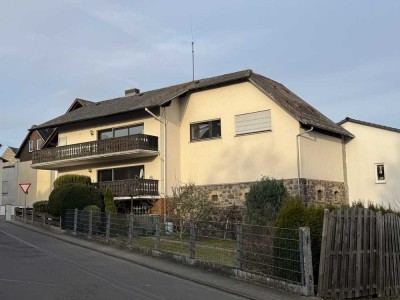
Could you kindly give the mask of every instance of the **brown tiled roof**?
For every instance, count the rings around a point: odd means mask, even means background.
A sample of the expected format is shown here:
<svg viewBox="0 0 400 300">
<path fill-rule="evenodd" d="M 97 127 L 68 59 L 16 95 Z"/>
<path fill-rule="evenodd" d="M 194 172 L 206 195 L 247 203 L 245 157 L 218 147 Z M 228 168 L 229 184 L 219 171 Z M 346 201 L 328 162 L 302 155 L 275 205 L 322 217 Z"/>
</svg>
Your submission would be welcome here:
<svg viewBox="0 0 400 300">
<path fill-rule="evenodd" d="M 287 111 L 302 124 L 306 126 L 312 126 L 321 130 L 341 135 L 353 137 L 353 135 L 346 130 L 329 119 L 289 90 L 281 84 L 263 76 L 252 72 L 252 70 L 245 70 L 237 72 L 226 74 L 219 76 L 198 80 L 168 87 L 128 96 L 102 101 L 96 103 L 88 101 L 87 105 L 75 110 L 70 111 L 63 115 L 37 126 L 36 129 L 51 127 L 56 127 L 65 124 L 78 122 L 86 120 L 94 119 L 141 109 L 159 106 L 165 104 L 173 99 L 182 95 L 204 89 L 207 89 L 223 85 L 233 84 L 237 82 L 250 81 L 279 105 Z"/>
<path fill-rule="evenodd" d="M 347 117 L 345 119 L 337 123 L 339 125 L 341 125 L 347 122 L 350 122 L 363 125 L 372 127 L 385 130 L 391 131 L 395 132 L 400 133 L 400 129 L 386 126 L 372 123 L 355 119 Z"/>
</svg>

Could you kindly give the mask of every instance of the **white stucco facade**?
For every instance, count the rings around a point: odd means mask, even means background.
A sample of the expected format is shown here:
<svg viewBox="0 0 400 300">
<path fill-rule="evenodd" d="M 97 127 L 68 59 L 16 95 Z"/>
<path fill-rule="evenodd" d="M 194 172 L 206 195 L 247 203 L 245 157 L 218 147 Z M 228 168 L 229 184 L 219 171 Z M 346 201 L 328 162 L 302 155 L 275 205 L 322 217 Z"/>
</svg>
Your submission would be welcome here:
<svg viewBox="0 0 400 300">
<path fill-rule="evenodd" d="M 370 202 L 388 207 L 390 205 L 393 209 L 400 210 L 400 130 L 390 130 L 383 127 L 370 126 L 350 121 L 347 121 L 341 125 L 356 136 L 346 143 L 346 164 L 348 180 L 350 202 L 361 200 L 366 203 Z M 380 165 L 384 165 L 384 176 L 379 180 L 377 173 Z"/>
</svg>

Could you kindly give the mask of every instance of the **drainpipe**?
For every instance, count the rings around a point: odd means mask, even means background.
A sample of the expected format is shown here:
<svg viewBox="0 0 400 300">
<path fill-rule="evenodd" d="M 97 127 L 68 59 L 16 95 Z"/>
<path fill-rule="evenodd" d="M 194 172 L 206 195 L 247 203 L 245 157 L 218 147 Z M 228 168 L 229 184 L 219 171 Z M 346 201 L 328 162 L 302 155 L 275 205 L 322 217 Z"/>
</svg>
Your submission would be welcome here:
<svg viewBox="0 0 400 300">
<path fill-rule="evenodd" d="M 314 127 L 310 127 L 312 128 L 302 133 L 298 134 L 297 134 L 296 138 L 297 156 L 297 169 L 298 177 L 297 175 L 298 191 L 298 195 L 300 198 L 300 178 L 301 174 L 300 165 L 300 149 L 299 138 L 304 135 L 312 131 L 313 131 Z"/>
<path fill-rule="evenodd" d="M 167 128 L 166 113 L 166 109 L 164 106 L 164 119 L 160 118 L 162 117 L 157 116 L 146 107 L 145 110 L 148 113 L 152 116 L 162 124 L 164 125 L 164 143 L 163 148 L 164 152 L 163 163 L 164 164 L 163 171 L 163 175 L 164 179 L 163 183 L 164 203 L 164 222 L 166 219 L 166 206 L 167 186 L 167 178 L 166 174 L 167 164 L 166 158 L 167 148 Z"/>
</svg>

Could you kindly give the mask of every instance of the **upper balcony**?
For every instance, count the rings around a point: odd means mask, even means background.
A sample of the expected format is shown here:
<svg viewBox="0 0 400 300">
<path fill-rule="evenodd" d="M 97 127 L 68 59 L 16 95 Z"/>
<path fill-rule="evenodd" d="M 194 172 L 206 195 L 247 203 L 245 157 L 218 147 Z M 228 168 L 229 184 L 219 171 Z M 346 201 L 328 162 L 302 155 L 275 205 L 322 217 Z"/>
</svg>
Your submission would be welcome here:
<svg viewBox="0 0 400 300">
<path fill-rule="evenodd" d="M 144 157 L 153 156 L 158 155 L 158 137 L 142 134 L 137 134 L 133 135 L 93 141 L 82 143 L 56 147 L 52 148 L 46 148 L 33 152 L 32 164 L 32 168 L 37 169 L 55 170 L 60 168 L 94 163 L 98 163 Z"/>
</svg>

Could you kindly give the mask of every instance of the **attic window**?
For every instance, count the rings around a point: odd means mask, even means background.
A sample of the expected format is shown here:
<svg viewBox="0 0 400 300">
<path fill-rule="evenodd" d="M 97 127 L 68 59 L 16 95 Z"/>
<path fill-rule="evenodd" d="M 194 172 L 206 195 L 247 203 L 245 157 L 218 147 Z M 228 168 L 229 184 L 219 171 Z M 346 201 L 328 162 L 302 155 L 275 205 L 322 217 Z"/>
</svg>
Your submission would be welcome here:
<svg viewBox="0 0 400 300">
<path fill-rule="evenodd" d="M 28 150 L 29 152 L 33 152 L 34 148 L 34 141 L 30 140 L 28 146 Z"/>
</svg>

